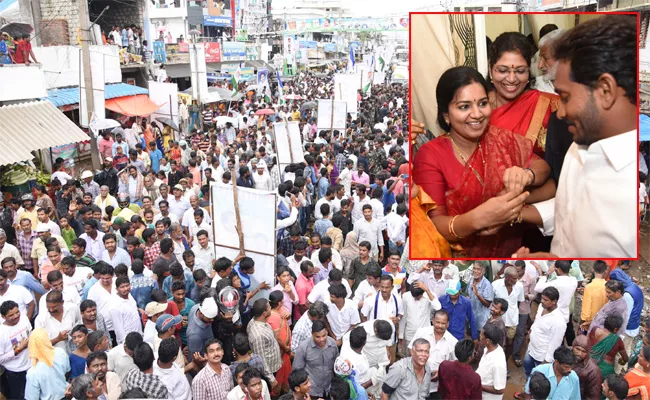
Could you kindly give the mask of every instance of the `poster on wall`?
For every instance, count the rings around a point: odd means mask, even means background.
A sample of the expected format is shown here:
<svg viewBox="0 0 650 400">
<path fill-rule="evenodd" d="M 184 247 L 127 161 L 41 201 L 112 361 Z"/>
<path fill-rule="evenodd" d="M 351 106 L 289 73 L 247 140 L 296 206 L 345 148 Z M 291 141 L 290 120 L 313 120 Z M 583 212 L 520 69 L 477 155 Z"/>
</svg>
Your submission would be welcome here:
<svg viewBox="0 0 650 400">
<path fill-rule="evenodd" d="M 221 62 L 221 47 L 220 43 L 216 42 L 205 42 L 205 61 L 208 63 L 214 63 Z"/>
<path fill-rule="evenodd" d="M 275 139 L 278 158 L 278 163 L 281 171 L 283 171 L 286 166 L 292 163 L 300 163 L 305 161 L 301 134 L 298 121 L 293 121 L 291 122 L 279 122 L 273 124 L 274 135 Z M 291 139 L 291 147 L 289 144 L 289 136 Z"/>
<path fill-rule="evenodd" d="M 291 35 L 284 35 L 284 55 L 286 63 L 291 66 L 295 66 L 296 62 L 296 57 L 294 49 L 295 45 L 295 36 Z"/>
<path fill-rule="evenodd" d="M 154 60 L 158 62 L 159 63 L 166 63 L 167 61 L 165 47 L 165 43 L 162 41 L 154 41 L 153 44 L 153 52 Z"/>
<path fill-rule="evenodd" d="M 258 70 L 257 75 L 257 84 L 261 89 L 261 87 L 265 87 L 268 83 L 268 75 L 269 71 L 265 68 L 262 68 Z"/>
<path fill-rule="evenodd" d="M 223 54 L 222 61 L 241 61 L 246 60 L 246 44 L 242 42 L 223 42 Z"/>
<path fill-rule="evenodd" d="M 190 59 L 187 44 L 169 44 L 169 43 L 165 45 L 165 49 L 167 61 L 166 64 L 190 64 Z"/>
<path fill-rule="evenodd" d="M 347 111 L 347 103 L 344 101 L 339 101 L 328 99 L 318 99 L 317 126 L 317 130 L 326 129 L 334 129 L 342 131 L 345 131 L 346 127 Z M 332 104 L 334 104 L 334 109 L 332 113 Z"/>
<path fill-rule="evenodd" d="M 336 74 L 334 78 L 335 100 L 341 100 L 347 102 L 347 112 L 355 115 L 358 111 L 358 103 L 357 90 L 360 85 L 360 81 L 357 75 L 343 74 Z"/>
<path fill-rule="evenodd" d="M 273 193 L 249 188 L 238 187 L 238 205 L 244 242 L 244 248 L 246 255 L 255 261 L 255 272 L 251 277 L 251 288 L 255 288 L 263 282 L 267 282 L 270 287 L 274 286 L 275 272 L 277 195 Z M 210 188 L 212 209 L 211 213 L 213 221 L 213 233 L 216 257 L 227 257 L 233 260 L 239 252 L 239 238 L 236 228 L 237 223 L 234 202 L 233 189 L 232 185 L 212 184 Z M 268 297 L 268 290 L 259 292 L 259 297 Z"/>
</svg>

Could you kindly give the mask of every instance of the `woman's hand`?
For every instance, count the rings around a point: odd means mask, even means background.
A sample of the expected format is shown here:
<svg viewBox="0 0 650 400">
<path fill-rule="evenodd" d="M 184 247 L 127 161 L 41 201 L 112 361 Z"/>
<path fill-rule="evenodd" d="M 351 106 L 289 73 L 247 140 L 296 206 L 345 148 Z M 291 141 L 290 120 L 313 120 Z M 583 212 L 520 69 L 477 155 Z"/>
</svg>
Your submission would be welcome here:
<svg viewBox="0 0 650 400">
<path fill-rule="evenodd" d="M 517 166 L 514 166 L 507 169 L 504 174 L 503 179 L 504 185 L 506 190 L 514 192 L 518 194 L 523 192 L 524 188 L 532 183 L 533 177 L 530 171 L 521 168 Z"/>
<path fill-rule="evenodd" d="M 533 258 L 538 259 L 559 258 L 558 256 L 551 253 L 541 252 L 531 253 L 529 248 L 521 247 L 516 253 L 512 255 L 512 258 L 522 258 L 526 259 Z M 547 276 L 553 272 L 549 269 Z"/>
<path fill-rule="evenodd" d="M 425 125 L 412 119 L 411 120 L 410 133 L 410 137 L 411 141 L 415 141 L 420 134 L 426 134 Z"/>
<path fill-rule="evenodd" d="M 525 192 L 520 194 L 512 191 L 506 193 L 490 199 L 475 209 L 478 213 L 478 230 L 495 227 L 516 219 L 523 208 L 525 200 L 529 196 L 529 192 Z"/>
</svg>

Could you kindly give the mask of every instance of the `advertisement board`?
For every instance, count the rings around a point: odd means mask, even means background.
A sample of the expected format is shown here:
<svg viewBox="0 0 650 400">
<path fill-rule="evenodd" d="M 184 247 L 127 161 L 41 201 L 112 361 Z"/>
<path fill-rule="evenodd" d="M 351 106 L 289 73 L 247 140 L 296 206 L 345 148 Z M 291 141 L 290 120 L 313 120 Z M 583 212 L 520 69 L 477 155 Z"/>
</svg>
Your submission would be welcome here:
<svg viewBox="0 0 650 400">
<path fill-rule="evenodd" d="M 204 26 L 225 27 L 232 27 L 232 21 L 231 17 L 227 16 L 221 16 L 203 15 Z"/>
<path fill-rule="evenodd" d="M 153 44 L 153 54 L 154 60 L 155 60 L 159 63 L 166 63 L 167 61 L 165 47 L 165 43 L 162 41 L 154 41 Z"/>
<path fill-rule="evenodd" d="M 408 30 L 409 18 L 405 17 L 386 17 L 384 18 L 325 18 L 297 19 L 289 20 L 285 26 L 285 33 L 324 32 L 358 32 L 389 31 L 404 31 Z M 541 2 L 547 0 L 537 0 Z"/>
<path fill-rule="evenodd" d="M 246 60 L 246 44 L 242 42 L 223 42 L 223 50 L 222 61 L 241 61 Z"/>
<path fill-rule="evenodd" d="M 204 42 L 205 48 L 205 55 L 206 63 L 214 63 L 221 62 L 221 48 L 220 43 L 216 42 Z"/>
<path fill-rule="evenodd" d="M 238 68 L 240 68 L 240 75 L 240 80 L 249 80 L 257 77 L 254 72 L 254 67 L 242 67 L 241 69 L 238 64 L 222 64 L 221 67 L 221 73 L 231 75 L 235 74 Z"/>
<path fill-rule="evenodd" d="M 165 50 L 166 54 L 167 64 L 189 64 L 190 60 L 187 44 L 165 44 Z"/>
</svg>

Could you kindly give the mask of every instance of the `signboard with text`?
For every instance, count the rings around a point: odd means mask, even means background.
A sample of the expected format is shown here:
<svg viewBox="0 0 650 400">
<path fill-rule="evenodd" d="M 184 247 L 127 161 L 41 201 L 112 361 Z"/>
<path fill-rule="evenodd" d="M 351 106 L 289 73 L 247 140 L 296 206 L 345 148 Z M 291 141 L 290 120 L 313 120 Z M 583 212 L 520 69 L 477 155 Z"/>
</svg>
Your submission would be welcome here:
<svg viewBox="0 0 650 400">
<path fill-rule="evenodd" d="M 207 63 L 214 63 L 221 62 L 221 48 L 220 43 L 216 42 L 204 42 L 205 48 L 205 57 Z"/>
<path fill-rule="evenodd" d="M 182 43 L 180 44 L 165 44 L 165 50 L 166 54 L 167 64 L 190 64 L 189 49 L 187 43 Z"/>
<path fill-rule="evenodd" d="M 241 61 L 246 60 L 246 44 L 243 42 L 223 42 L 223 52 L 222 61 Z"/>
<path fill-rule="evenodd" d="M 154 41 L 153 44 L 153 58 L 159 63 L 166 63 L 167 61 L 165 47 L 165 43 L 161 41 Z"/>
</svg>

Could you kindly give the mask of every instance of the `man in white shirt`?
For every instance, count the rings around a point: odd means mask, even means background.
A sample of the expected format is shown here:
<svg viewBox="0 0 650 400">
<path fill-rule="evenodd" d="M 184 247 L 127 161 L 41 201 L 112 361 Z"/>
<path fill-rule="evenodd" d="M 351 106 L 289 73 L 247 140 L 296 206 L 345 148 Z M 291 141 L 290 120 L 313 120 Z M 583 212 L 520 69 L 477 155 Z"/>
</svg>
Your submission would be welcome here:
<svg viewBox="0 0 650 400">
<path fill-rule="evenodd" d="M 111 310 L 113 306 L 113 298 L 112 294 L 115 290 L 113 281 L 114 269 L 111 265 L 103 261 L 99 261 L 98 264 L 102 263 L 99 267 L 99 281 L 92 286 L 88 292 L 88 299 L 93 300 L 96 304 L 97 312 L 103 317 L 109 332 L 114 331 L 111 315 Z"/>
<path fill-rule="evenodd" d="M 83 289 L 87 281 L 95 274 L 91 268 L 82 266 L 77 267 L 75 256 L 65 256 L 61 262 L 61 269 L 63 281 L 63 285 L 66 287 L 70 287 L 76 290 L 80 297 L 83 293 Z"/>
<path fill-rule="evenodd" d="M 364 218 L 354 222 L 354 231 L 357 236 L 358 242 L 367 241 L 371 243 L 371 254 L 375 261 L 383 259 L 384 243 L 381 222 L 373 218 L 373 210 L 371 204 L 367 204 L 362 207 Z"/>
<path fill-rule="evenodd" d="M 46 329 L 49 338 L 54 346 L 59 348 L 69 353 L 68 348 L 69 332 L 76 326 L 82 323 L 79 306 L 72 303 L 64 303 L 63 294 L 59 291 L 51 291 L 46 296 L 46 309 L 41 310 L 35 322 L 35 328 L 42 328 Z"/>
<path fill-rule="evenodd" d="M 345 163 L 346 167 L 341 171 L 336 181 L 337 184 L 343 185 L 345 191 L 345 195 L 351 195 L 351 188 L 353 168 L 353 160 L 347 159 Z"/>
<path fill-rule="evenodd" d="M 169 200 L 169 210 L 170 214 L 174 214 L 178 221 L 182 221 L 183 215 L 191 206 L 189 202 L 183 195 L 183 189 L 182 185 L 178 184 L 173 187 L 173 196 Z M 162 214 L 162 207 L 161 212 Z"/>
<path fill-rule="evenodd" d="M 447 261 L 435 260 L 425 264 L 415 272 L 411 273 L 407 279 L 407 283 L 412 284 L 418 280 L 424 283 L 434 295 L 438 298 L 446 294 L 446 290 L 448 281 L 443 274 L 443 270 L 448 263 Z"/>
<path fill-rule="evenodd" d="M 391 275 L 387 274 L 380 277 L 380 283 L 379 292 L 374 296 L 366 300 L 361 310 L 361 316 L 363 321 L 374 320 L 378 318 L 388 318 L 397 328 L 403 316 L 403 306 L 401 297 L 393 292 L 393 279 Z"/>
<path fill-rule="evenodd" d="M 26 382 L 26 372 L 31 367 L 31 363 L 28 353 L 28 341 L 32 328 L 28 318 L 23 314 L 21 314 L 17 303 L 10 300 L 0 304 L 0 317 L 4 319 L 4 323 L 0 324 L 0 364 L 4 369 L 4 374 L 8 384 L 5 393 L 8 398 L 25 399 L 24 395 Z"/>
<path fill-rule="evenodd" d="M 197 240 L 191 250 L 194 254 L 195 258 L 201 262 L 197 265 L 202 267 L 206 269 L 206 273 L 210 274 L 213 270 L 213 263 L 216 259 L 214 245 L 209 239 L 210 234 L 206 231 L 198 231 L 196 235 Z"/>
<path fill-rule="evenodd" d="M 494 294 L 494 298 L 501 298 L 508 302 L 508 308 L 506 312 L 503 316 L 503 320 L 506 328 L 506 349 L 511 350 L 512 343 L 516 333 L 516 329 L 519 322 L 519 316 L 518 311 L 519 303 L 525 301 L 523 284 L 518 281 L 518 275 L 515 267 L 507 267 L 504 272 L 504 278 L 496 280 L 492 284 Z M 506 351 L 507 358 L 509 355 L 509 351 Z"/>
<path fill-rule="evenodd" d="M 57 236 L 61 236 L 61 230 L 58 224 L 51 220 L 50 219 L 47 210 L 43 208 L 39 208 L 37 211 L 37 217 L 39 222 L 49 227 L 52 234 Z"/>
<path fill-rule="evenodd" d="M 30 319 L 33 318 L 35 306 L 34 299 L 31 293 L 25 288 L 19 285 L 13 284 L 9 284 L 7 280 L 8 276 L 7 272 L 0 268 L 0 306 L 3 302 L 11 300 L 18 304 L 20 313 L 26 316 Z M 2 318 L 0 318 L 0 322 L 2 322 Z"/>
<path fill-rule="evenodd" d="M 269 191 L 273 191 L 273 187 L 272 183 L 271 178 L 268 172 L 266 172 L 266 163 L 264 160 L 260 160 L 256 166 L 256 173 L 252 175 L 254 182 L 254 188 L 260 190 Z"/>
<path fill-rule="evenodd" d="M 128 277 L 118 277 L 115 282 L 115 287 L 116 291 L 113 297 L 113 307 L 110 312 L 118 345 L 123 343 L 128 333 L 133 332 L 142 333 L 142 326 L 140 316 L 137 305 L 134 298 L 130 295 L 131 286 Z"/>
<path fill-rule="evenodd" d="M 389 213 L 385 218 L 389 243 L 389 250 L 398 250 L 401 256 L 404 249 L 404 245 L 406 238 L 406 231 L 408 223 L 408 218 L 406 215 L 407 208 L 405 204 L 399 204 L 396 211 Z"/>
<path fill-rule="evenodd" d="M 456 359 L 454 352 L 455 346 L 458 341 L 447 329 L 449 325 L 449 316 L 447 312 L 441 309 L 435 312 L 433 319 L 433 329 L 430 327 L 419 328 L 416 332 L 408 346 L 410 350 L 415 340 L 421 338 L 428 340 L 431 345 L 429 357 L 427 364 L 431 369 L 432 375 L 436 375 L 440 364 L 444 360 L 453 361 Z M 430 393 L 437 395 L 438 389 L 438 381 L 431 381 L 430 388 Z"/>
<path fill-rule="evenodd" d="M 178 221 L 179 223 L 180 221 L 187 235 L 189 232 L 189 228 L 195 220 L 194 215 L 195 211 L 200 210 L 204 211 L 203 219 L 209 227 L 212 225 L 212 220 L 210 216 L 206 210 L 200 207 L 199 199 L 197 195 L 191 195 L 189 199 L 190 206 L 183 215 L 182 219 Z"/>
<path fill-rule="evenodd" d="M 315 207 L 314 213 L 316 220 L 322 219 L 323 217 L 321 210 L 321 206 L 324 204 L 328 204 L 331 210 L 333 206 L 332 202 L 335 196 L 335 191 L 333 185 L 327 188 L 325 197 L 321 198 L 316 202 Z"/>
<path fill-rule="evenodd" d="M 544 234 L 553 236 L 550 253 L 531 254 L 527 248 L 520 248 L 512 258 L 586 257 L 593 258 L 632 258 L 637 256 L 637 190 L 638 168 L 633 156 L 638 152 L 636 102 L 637 94 L 636 79 L 636 21 L 633 16 L 610 15 L 602 19 L 591 20 L 570 30 L 555 43 L 554 54 L 558 62 L 555 89 L 563 100 L 556 116 L 567 121 L 574 140 L 564 159 L 555 198 L 524 209 L 522 216 L 524 220 L 542 227 Z"/>
<path fill-rule="evenodd" d="M 329 306 L 329 311 L 327 315 L 327 319 L 329 323 L 330 332 L 337 342 L 337 345 L 342 345 L 342 337 L 361 322 L 359 316 L 359 314 L 354 302 L 348 298 L 348 291 L 342 283 L 334 283 L 329 286 L 328 291 L 330 295 L 329 301 L 324 302 Z"/>
<path fill-rule="evenodd" d="M 550 268 L 549 268 L 547 276 L 540 277 L 534 289 L 535 293 L 540 293 L 548 287 L 555 287 L 559 292 L 559 299 L 556 306 L 564 317 L 566 325 L 570 320 L 570 305 L 577 287 L 577 282 L 576 278 L 568 275 L 571 268 L 571 261 L 559 260 Z M 551 276 L 554 272 L 557 274 L 557 278 L 548 282 L 548 276 Z"/>
<path fill-rule="evenodd" d="M 560 297 L 559 291 L 553 287 L 547 287 L 542 292 L 541 308 L 539 307 L 535 320 L 530 331 L 530 342 L 523 363 L 523 367 L 528 379 L 533 368 L 542 363 L 553 362 L 554 359 L 553 354 L 556 349 L 562 345 L 566 328 L 566 323 L 562 314 L 558 309 L 557 304 Z"/>
<path fill-rule="evenodd" d="M 352 293 L 351 289 L 347 281 L 343 279 L 343 276 L 340 270 L 332 269 L 329 273 L 327 280 L 324 280 L 315 285 L 307 297 L 306 308 L 317 301 L 321 301 L 327 303 L 330 298 L 329 289 L 330 285 L 340 283 L 346 288 L 346 298 L 350 297 Z"/>
<path fill-rule="evenodd" d="M 404 293 L 402 299 L 404 310 L 404 316 L 401 320 L 399 326 L 399 345 L 401 350 L 404 343 L 410 343 L 417 330 L 421 328 L 431 327 L 431 317 L 435 311 L 441 309 L 441 305 L 438 299 L 423 282 L 416 281 L 411 287 L 409 292 Z"/>
<path fill-rule="evenodd" d="M 46 309 L 46 296 L 49 292 L 54 291 L 62 292 L 63 299 L 66 304 L 70 304 L 79 307 L 81 300 L 79 293 L 76 288 L 64 285 L 64 280 L 61 272 L 57 270 L 54 270 L 49 272 L 46 278 L 51 290 L 40 297 L 39 304 L 39 313 Z"/>
</svg>

